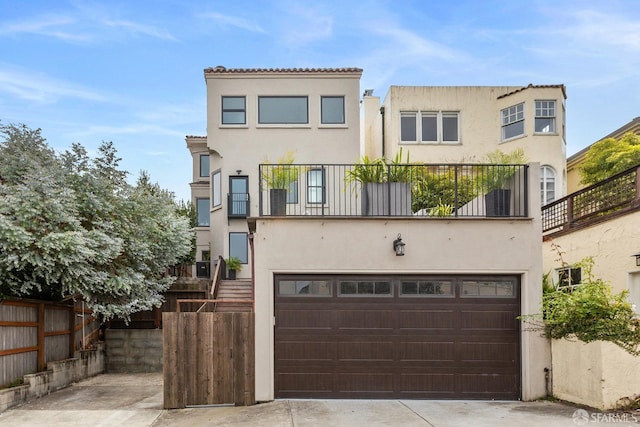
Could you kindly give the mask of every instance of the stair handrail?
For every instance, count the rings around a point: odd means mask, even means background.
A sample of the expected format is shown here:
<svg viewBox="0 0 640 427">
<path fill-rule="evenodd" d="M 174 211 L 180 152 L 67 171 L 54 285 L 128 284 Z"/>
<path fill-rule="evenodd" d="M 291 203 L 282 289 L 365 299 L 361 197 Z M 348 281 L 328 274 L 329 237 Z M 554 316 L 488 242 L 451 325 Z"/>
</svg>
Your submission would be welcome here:
<svg viewBox="0 0 640 427">
<path fill-rule="evenodd" d="M 212 284 L 210 292 L 212 299 L 216 299 L 217 297 L 222 270 L 225 265 L 224 259 L 220 256 L 218 256 L 218 259 L 212 280 Z"/>
</svg>

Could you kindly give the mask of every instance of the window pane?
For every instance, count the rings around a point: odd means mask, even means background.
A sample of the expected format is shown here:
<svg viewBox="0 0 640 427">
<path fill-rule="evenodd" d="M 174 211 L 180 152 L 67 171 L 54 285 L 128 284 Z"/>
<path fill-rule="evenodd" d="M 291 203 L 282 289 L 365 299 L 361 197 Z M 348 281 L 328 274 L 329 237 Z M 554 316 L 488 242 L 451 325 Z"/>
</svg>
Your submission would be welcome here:
<svg viewBox="0 0 640 427">
<path fill-rule="evenodd" d="M 210 165 L 209 164 L 209 159 L 210 159 L 209 155 L 200 155 L 200 168 L 199 176 L 202 177 L 208 177 L 210 172 L 209 169 Z"/>
<path fill-rule="evenodd" d="M 415 114 L 409 115 L 401 115 L 401 141 L 413 142 L 417 141 L 416 118 Z"/>
<path fill-rule="evenodd" d="M 248 242 L 247 233 L 235 232 L 231 232 L 229 235 L 229 253 L 230 257 L 235 257 L 239 259 L 244 264 L 248 263 Z"/>
<path fill-rule="evenodd" d="M 344 107 L 344 97 L 321 97 L 321 124 L 345 124 Z"/>
<path fill-rule="evenodd" d="M 435 142 L 438 140 L 437 123 L 437 116 L 434 114 L 423 114 L 422 117 L 422 141 L 429 142 Z"/>
<path fill-rule="evenodd" d="M 515 137 L 524 134 L 524 121 L 520 121 L 512 124 L 507 125 L 503 127 L 503 139 L 507 139 Z"/>
<path fill-rule="evenodd" d="M 540 133 L 555 133 L 555 118 L 535 118 L 535 132 Z"/>
<path fill-rule="evenodd" d="M 286 203 L 289 204 L 294 204 L 298 203 L 298 181 L 295 181 L 290 184 L 288 189 L 287 192 L 287 196 Z"/>
<path fill-rule="evenodd" d="M 340 294 L 356 294 L 357 292 L 357 283 L 355 282 L 341 282 L 340 285 Z"/>
<path fill-rule="evenodd" d="M 196 198 L 197 222 L 197 226 L 210 226 L 210 200 L 207 198 Z"/>
<path fill-rule="evenodd" d="M 324 185 L 324 170 L 320 169 L 313 169 L 307 172 L 307 203 L 324 203 L 324 196 L 325 192 Z"/>
<path fill-rule="evenodd" d="M 231 215 L 247 215 L 248 190 L 248 177 L 241 177 L 234 176 L 230 177 L 231 207 Z"/>
<path fill-rule="evenodd" d="M 513 297 L 516 295 L 515 286 L 515 282 L 510 280 L 497 280 L 493 281 L 464 281 L 462 285 L 462 297 L 496 297 L 498 298 Z"/>
<path fill-rule="evenodd" d="M 389 282 L 375 282 L 374 294 L 379 295 L 390 295 L 391 293 L 391 283 Z"/>
<path fill-rule="evenodd" d="M 372 295 L 374 292 L 374 284 L 371 282 L 358 282 L 358 294 L 368 294 Z"/>
<path fill-rule="evenodd" d="M 307 97 L 259 97 L 259 124 L 304 124 L 308 123 L 308 106 Z"/>
<path fill-rule="evenodd" d="M 443 114 L 442 118 L 443 126 L 443 141 L 448 142 L 458 142 L 458 114 Z"/>
<path fill-rule="evenodd" d="M 221 175 L 220 171 L 215 171 L 212 177 L 212 190 L 213 206 L 215 207 L 221 205 Z"/>
<path fill-rule="evenodd" d="M 401 287 L 401 293 L 404 295 L 411 294 L 409 295 L 414 295 L 418 293 L 418 286 L 417 282 L 402 282 Z"/>
<path fill-rule="evenodd" d="M 222 124 L 246 124 L 246 104 L 245 97 L 222 97 Z"/>
</svg>

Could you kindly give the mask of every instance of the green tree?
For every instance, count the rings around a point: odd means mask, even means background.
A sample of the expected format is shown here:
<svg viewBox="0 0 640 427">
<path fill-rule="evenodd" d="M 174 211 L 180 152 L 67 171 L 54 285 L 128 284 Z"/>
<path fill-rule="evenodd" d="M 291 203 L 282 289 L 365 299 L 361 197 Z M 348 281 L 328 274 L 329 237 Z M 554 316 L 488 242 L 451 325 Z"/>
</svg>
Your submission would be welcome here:
<svg viewBox="0 0 640 427">
<path fill-rule="evenodd" d="M 105 320 L 114 317 L 128 318 L 136 311 L 147 310 L 162 303 L 162 293 L 170 286 L 174 279 L 163 274 L 165 268 L 191 253 L 193 234 L 188 218 L 178 213 L 171 193 L 152 183 L 146 173 L 142 173 L 135 186 L 127 183 L 127 172 L 120 169 L 116 150 L 111 142 L 102 143 L 95 158 L 91 158 L 80 144 L 73 144 L 70 150 L 58 155 L 48 146 L 39 129 L 33 130 L 23 125 L 1 125 L 0 134 L 5 137 L 0 142 L 0 290 L 1 295 L 57 299 L 71 296 L 84 298 L 90 308 Z"/>
<path fill-rule="evenodd" d="M 583 162 L 579 168 L 582 183 L 586 185 L 592 185 L 636 165 L 640 164 L 640 136 L 630 131 L 618 140 L 614 138 L 606 138 L 595 143 L 588 149 Z"/>
</svg>

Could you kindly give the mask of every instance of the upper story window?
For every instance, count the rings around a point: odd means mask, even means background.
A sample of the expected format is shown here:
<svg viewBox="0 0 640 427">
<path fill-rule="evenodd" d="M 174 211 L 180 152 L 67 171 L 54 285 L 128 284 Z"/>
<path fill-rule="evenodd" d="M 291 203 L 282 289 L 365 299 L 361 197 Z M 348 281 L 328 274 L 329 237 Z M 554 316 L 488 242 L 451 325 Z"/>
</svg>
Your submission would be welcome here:
<svg viewBox="0 0 640 427">
<path fill-rule="evenodd" d="M 308 124 L 308 96 L 258 96 L 258 124 Z"/>
<path fill-rule="evenodd" d="M 222 124 L 229 125 L 242 125 L 246 124 L 246 98 L 243 96 L 222 96 Z"/>
<path fill-rule="evenodd" d="M 248 176 L 230 176 L 230 180 L 229 184 L 230 190 L 228 204 L 229 202 L 229 211 L 228 213 L 229 217 L 241 217 L 243 218 L 247 216 L 249 212 L 249 191 Z"/>
<path fill-rule="evenodd" d="M 556 100 L 535 100 L 535 133 L 556 133 Z"/>
<path fill-rule="evenodd" d="M 344 96 L 321 96 L 321 124 L 345 124 L 345 107 Z"/>
<path fill-rule="evenodd" d="M 542 166 L 540 172 L 540 180 L 541 202 L 541 206 L 543 206 L 554 201 L 555 199 L 555 173 L 554 169 L 549 166 Z"/>
<path fill-rule="evenodd" d="M 459 134 L 459 112 L 401 112 L 401 118 L 400 122 L 401 128 L 401 142 L 410 143 L 457 143 L 460 141 Z"/>
<path fill-rule="evenodd" d="M 196 201 L 197 223 L 197 226 L 202 227 L 208 227 L 210 224 L 210 198 L 197 198 Z"/>
<path fill-rule="evenodd" d="M 214 208 L 221 205 L 222 201 L 221 192 L 221 171 L 217 169 L 212 175 L 211 183 L 212 199 Z"/>
<path fill-rule="evenodd" d="M 202 177 L 209 177 L 210 171 L 210 165 L 209 161 L 210 157 L 209 155 L 200 155 L 199 160 L 199 176 Z"/>
<path fill-rule="evenodd" d="M 507 140 L 519 136 L 524 135 L 524 103 L 523 103 L 506 108 L 501 111 L 502 141 Z"/>
</svg>

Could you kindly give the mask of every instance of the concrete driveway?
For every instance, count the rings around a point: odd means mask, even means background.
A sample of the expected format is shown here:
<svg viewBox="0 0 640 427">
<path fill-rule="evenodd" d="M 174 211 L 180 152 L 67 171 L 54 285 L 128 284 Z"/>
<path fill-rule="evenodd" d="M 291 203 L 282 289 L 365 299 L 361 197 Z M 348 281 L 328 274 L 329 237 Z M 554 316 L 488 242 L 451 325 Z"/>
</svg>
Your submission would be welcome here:
<svg viewBox="0 0 640 427">
<path fill-rule="evenodd" d="M 67 388 L 0 414 L 0 426 L 45 426 L 49 427 L 96 426 L 158 427 L 163 426 L 257 426 L 263 427 L 278 426 L 428 426 L 439 427 L 459 426 L 463 427 L 476 426 L 498 427 L 503 426 L 542 426 L 546 427 L 586 425 L 639 425 L 640 412 L 630 413 L 604 414 L 554 402 L 516 402 L 388 400 L 279 400 L 250 407 L 219 407 L 189 408 L 182 410 L 162 410 L 162 376 L 158 374 L 105 374 L 79 382 Z"/>
</svg>

